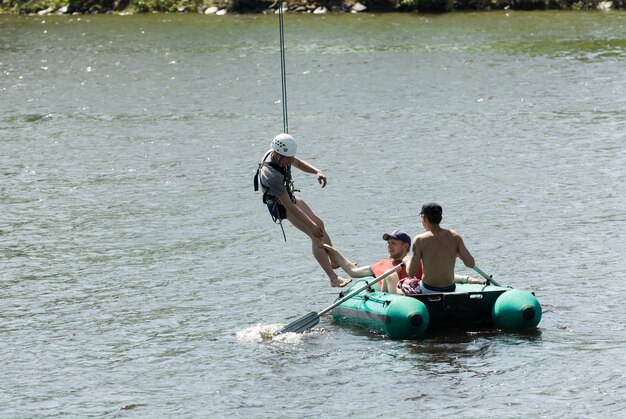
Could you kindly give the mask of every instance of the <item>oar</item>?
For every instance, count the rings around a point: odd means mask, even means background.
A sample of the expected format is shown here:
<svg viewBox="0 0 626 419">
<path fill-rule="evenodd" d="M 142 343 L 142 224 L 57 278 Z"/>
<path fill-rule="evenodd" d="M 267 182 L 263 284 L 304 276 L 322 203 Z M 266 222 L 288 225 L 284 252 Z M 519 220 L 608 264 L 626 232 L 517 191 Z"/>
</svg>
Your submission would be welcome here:
<svg viewBox="0 0 626 419">
<path fill-rule="evenodd" d="M 493 279 L 491 275 L 488 275 L 479 268 L 480 267 L 474 266 L 473 269 L 483 277 L 487 282 L 487 284 L 491 283 L 497 286 L 502 286 L 499 284 L 494 280 Z"/>
<path fill-rule="evenodd" d="M 289 324 L 279 331 L 277 334 L 290 333 L 300 333 L 313 327 L 319 323 L 320 316 L 328 312 L 334 308 L 367 288 L 371 287 L 375 283 L 400 270 L 404 263 L 402 263 L 388 270 L 378 277 L 371 280 L 357 289 L 352 291 L 328 307 L 318 312 L 312 312 Z"/>
</svg>

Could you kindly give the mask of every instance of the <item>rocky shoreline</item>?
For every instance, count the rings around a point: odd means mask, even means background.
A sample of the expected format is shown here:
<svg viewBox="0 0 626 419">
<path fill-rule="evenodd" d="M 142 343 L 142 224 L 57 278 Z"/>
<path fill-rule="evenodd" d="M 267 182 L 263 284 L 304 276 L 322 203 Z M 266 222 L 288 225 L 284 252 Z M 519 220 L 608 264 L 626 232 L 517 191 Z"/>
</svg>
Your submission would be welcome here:
<svg viewBox="0 0 626 419">
<path fill-rule="evenodd" d="M 398 12 L 440 13 L 458 11 L 521 10 L 598 10 L 625 9 L 626 0 L 442 0 L 296 0 L 282 3 L 283 11 L 287 13 L 323 14 L 330 13 L 375 13 Z M 50 0 L 31 1 L 0 0 L 0 13 L 39 15 L 108 14 L 117 14 L 121 15 L 158 12 L 165 13 L 196 13 L 208 15 L 244 14 L 251 13 L 269 14 L 278 13 L 280 2 L 261 0 L 238 0 L 203 2 L 192 0 Z"/>
</svg>

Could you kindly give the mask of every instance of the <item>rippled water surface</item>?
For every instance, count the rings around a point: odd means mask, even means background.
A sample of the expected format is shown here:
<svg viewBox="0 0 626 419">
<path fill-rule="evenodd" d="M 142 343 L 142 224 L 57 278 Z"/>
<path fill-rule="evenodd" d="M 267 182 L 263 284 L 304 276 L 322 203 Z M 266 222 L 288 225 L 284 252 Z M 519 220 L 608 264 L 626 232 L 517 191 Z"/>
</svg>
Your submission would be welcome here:
<svg viewBox="0 0 626 419">
<path fill-rule="evenodd" d="M 438 201 L 444 206 L 444 225 L 460 231 L 481 268 L 505 285 L 535 291 L 545 313 L 536 333 L 514 334 L 493 331 L 436 334 L 417 341 L 394 341 L 356 329 L 335 325 L 327 315 L 311 333 L 271 339 L 271 331 L 307 313 L 330 305 L 336 295 L 310 253 L 309 240 L 286 225 L 287 244 L 252 190 L 252 175 L 271 138 L 283 128 L 276 16 L 193 16 L 189 15 L 0 17 L 0 371 L 0 415 L 4 417 L 581 417 L 620 416 L 626 407 L 624 297 L 626 234 L 626 82 L 626 15 L 622 13 L 497 12 L 435 16 L 400 15 L 285 16 L 289 127 L 299 143 L 299 155 L 327 172 L 329 185 L 321 190 L 312 175 L 295 174 L 302 196 L 323 218 L 336 246 L 363 266 L 386 256 L 381 234 L 395 228 L 418 234 L 418 208 L 424 201 Z"/>
</svg>

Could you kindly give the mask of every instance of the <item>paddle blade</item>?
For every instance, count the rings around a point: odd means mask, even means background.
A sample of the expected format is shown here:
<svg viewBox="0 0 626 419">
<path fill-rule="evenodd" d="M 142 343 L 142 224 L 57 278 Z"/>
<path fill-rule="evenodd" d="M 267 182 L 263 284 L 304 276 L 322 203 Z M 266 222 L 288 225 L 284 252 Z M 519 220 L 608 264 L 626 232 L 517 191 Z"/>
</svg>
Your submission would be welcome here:
<svg viewBox="0 0 626 419">
<path fill-rule="evenodd" d="M 316 312 L 312 312 L 287 325 L 276 334 L 291 333 L 301 333 L 313 327 L 319 323 L 320 315 Z"/>
</svg>

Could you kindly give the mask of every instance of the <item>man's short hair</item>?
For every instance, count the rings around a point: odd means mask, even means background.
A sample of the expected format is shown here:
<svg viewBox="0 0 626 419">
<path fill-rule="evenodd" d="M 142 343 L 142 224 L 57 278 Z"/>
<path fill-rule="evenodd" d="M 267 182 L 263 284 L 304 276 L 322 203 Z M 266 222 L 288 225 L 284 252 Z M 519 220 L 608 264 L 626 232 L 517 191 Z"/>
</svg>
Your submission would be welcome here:
<svg viewBox="0 0 626 419">
<path fill-rule="evenodd" d="M 425 215 L 428 220 L 431 224 L 439 224 L 442 219 L 442 208 L 439 204 L 430 202 L 432 203 L 427 203 L 423 205 L 420 214 Z"/>
</svg>

